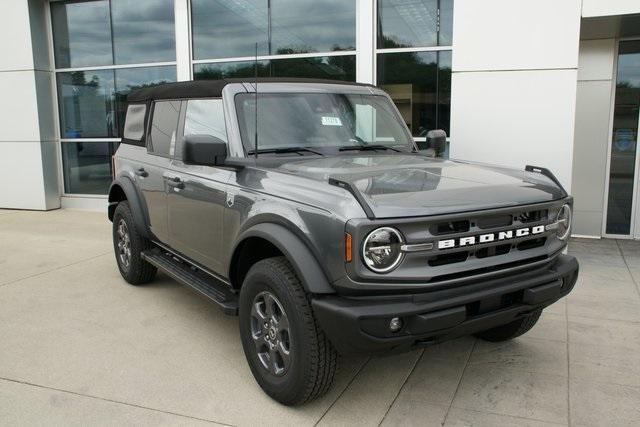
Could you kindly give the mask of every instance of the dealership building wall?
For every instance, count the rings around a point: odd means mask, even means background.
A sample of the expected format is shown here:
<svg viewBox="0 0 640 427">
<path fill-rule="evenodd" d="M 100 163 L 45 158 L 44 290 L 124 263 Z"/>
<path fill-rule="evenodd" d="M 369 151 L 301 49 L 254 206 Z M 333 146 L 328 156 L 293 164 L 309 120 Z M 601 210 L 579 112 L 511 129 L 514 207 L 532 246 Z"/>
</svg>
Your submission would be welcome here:
<svg viewBox="0 0 640 427">
<path fill-rule="evenodd" d="M 575 235 L 639 238 L 637 130 L 614 130 L 617 62 L 620 44 L 640 38 L 640 2 L 628 0 L 519 0 L 342 0 L 326 2 L 336 8 L 341 27 L 354 27 L 334 43 L 340 47 L 271 50 L 271 42 L 259 54 L 261 72 L 314 73 L 316 69 L 339 70 L 343 79 L 378 84 L 390 93 L 418 141 L 422 139 L 426 128 L 445 127 L 450 134 L 449 157 L 522 168 L 529 163 L 550 168 L 575 197 Z M 171 19 L 170 51 L 137 61 L 73 63 L 73 56 L 64 63 L 52 32 L 60 33 L 60 23 L 52 22 L 51 5 L 65 1 L 27 0 L 4 0 L 0 24 L 0 115 L 0 148 L 0 208 L 49 210 L 64 207 L 103 210 L 107 202 L 102 190 L 84 192 L 86 175 L 71 167 L 81 143 L 85 153 L 99 145 L 114 150 L 118 140 L 119 84 L 210 78 L 230 72 L 242 73 L 251 56 L 244 51 L 233 54 L 212 51 L 198 40 L 211 40 L 216 31 L 198 28 L 216 16 L 198 15 L 197 10 L 216 11 L 214 4 L 223 3 L 226 8 L 243 7 L 260 2 L 210 0 L 210 6 L 201 7 L 205 0 L 157 0 L 169 4 Z M 65 122 L 77 100 L 74 94 L 96 86 L 89 77 L 82 87 L 75 82 L 79 73 L 102 78 L 112 72 L 114 105 L 108 113 L 108 133 L 83 136 Z M 637 140 L 632 145 L 635 164 L 630 183 L 626 174 L 620 191 L 610 192 L 621 179 L 609 165 L 621 156 L 611 152 L 614 134 Z M 615 197 L 630 198 L 616 215 L 629 225 L 607 224 L 608 208 L 620 202 Z M 289 18 L 285 25 L 275 21 L 282 9 L 274 9 L 274 21 L 264 25 L 270 33 L 284 26 L 294 35 L 300 35 Z M 116 9 L 126 0 L 103 0 L 111 14 L 111 32 L 117 17 Z M 402 22 L 416 37 L 408 42 L 397 38 L 403 35 Z M 245 15 L 254 23 L 260 20 L 261 13 Z M 125 76 L 145 72 L 148 80 Z M 412 60 L 414 69 L 397 67 Z M 89 175 L 105 173 L 91 166 Z M 118 42 L 117 35 L 110 40 L 112 48 Z M 629 159 L 629 144 L 625 144 L 625 154 Z M 388 29 L 389 37 L 380 37 Z"/>
</svg>

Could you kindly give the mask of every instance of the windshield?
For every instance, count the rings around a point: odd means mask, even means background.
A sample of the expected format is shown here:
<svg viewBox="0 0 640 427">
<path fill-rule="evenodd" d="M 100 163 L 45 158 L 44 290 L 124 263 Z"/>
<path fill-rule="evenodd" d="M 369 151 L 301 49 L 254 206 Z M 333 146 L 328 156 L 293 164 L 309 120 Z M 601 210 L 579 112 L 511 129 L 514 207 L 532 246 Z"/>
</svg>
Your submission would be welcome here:
<svg viewBox="0 0 640 427">
<path fill-rule="evenodd" d="M 335 94 L 327 93 L 264 93 L 258 95 L 258 151 L 283 150 L 294 148 L 305 148 L 311 150 L 356 148 L 366 146 L 377 146 L 382 149 L 389 147 L 402 146 L 407 149 L 413 148 L 413 143 L 399 117 L 386 97 L 377 95 Z M 241 134 L 244 145 L 248 152 L 253 152 L 255 147 L 255 94 L 238 94 L 235 99 Z"/>
</svg>

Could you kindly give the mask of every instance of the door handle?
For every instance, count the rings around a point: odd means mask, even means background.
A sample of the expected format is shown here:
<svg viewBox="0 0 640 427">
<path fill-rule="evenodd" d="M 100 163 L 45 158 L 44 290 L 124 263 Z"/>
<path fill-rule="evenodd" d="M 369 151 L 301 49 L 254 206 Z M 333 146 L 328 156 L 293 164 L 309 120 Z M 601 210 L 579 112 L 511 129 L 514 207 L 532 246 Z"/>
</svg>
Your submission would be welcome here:
<svg viewBox="0 0 640 427">
<path fill-rule="evenodd" d="M 135 171 L 135 173 L 137 176 L 144 177 L 148 177 L 149 174 L 145 170 L 143 167 L 141 167 Z"/>
<path fill-rule="evenodd" d="M 180 177 L 176 176 L 169 175 L 165 175 L 164 177 L 167 182 L 167 184 L 171 187 L 178 189 L 183 189 L 185 186 L 184 182 L 182 181 Z"/>
</svg>

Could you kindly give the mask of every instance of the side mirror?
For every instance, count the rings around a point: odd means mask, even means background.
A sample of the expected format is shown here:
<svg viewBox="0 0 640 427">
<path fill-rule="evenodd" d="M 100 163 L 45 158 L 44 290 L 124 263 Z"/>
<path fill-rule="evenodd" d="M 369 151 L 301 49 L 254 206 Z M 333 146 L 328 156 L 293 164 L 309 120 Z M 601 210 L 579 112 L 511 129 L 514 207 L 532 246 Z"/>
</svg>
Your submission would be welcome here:
<svg viewBox="0 0 640 427">
<path fill-rule="evenodd" d="M 211 135 L 185 135 L 183 142 L 183 162 L 186 164 L 212 166 L 220 166 L 225 164 L 225 160 L 227 156 L 227 143 L 216 137 Z"/>
<path fill-rule="evenodd" d="M 428 132 L 426 136 L 426 140 L 428 147 L 432 149 L 434 152 L 435 157 L 441 157 L 444 152 L 446 148 L 446 138 L 447 136 L 445 131 L 440 129 L 436 129 Z"/>
</svg>

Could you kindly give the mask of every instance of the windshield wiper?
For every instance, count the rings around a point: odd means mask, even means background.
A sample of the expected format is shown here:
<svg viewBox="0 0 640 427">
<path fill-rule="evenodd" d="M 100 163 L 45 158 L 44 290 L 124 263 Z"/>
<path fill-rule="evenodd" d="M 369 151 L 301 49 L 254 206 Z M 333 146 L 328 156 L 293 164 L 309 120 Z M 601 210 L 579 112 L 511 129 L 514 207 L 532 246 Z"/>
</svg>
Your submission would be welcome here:
<svg viewBox="0 0 640 427">
<path fill-rule="evenodd" d="M 281 154 L 288 153 L 294 153 L 307 152 L 319 155 L 324 156 L 324 154 L 318 151 L 305 147 L 282 147 L 280 148 L 270 148 L 258 149 L 257 152 L 258 154 L 269 153 Z M 256 150 L 250 150 L 246 153 L 249 155 L 253 155 L 256 154 Z"/>
<path fill-rule="evenodd" d="M 372 144 L 368 145 L 346 146 L 339 148 L 339 151 L 365 151 L 386 150 L 391 150 L 396 152 L 400 152 L 402 151 L 393 147 L 380 144 Z"/>
</svg>

